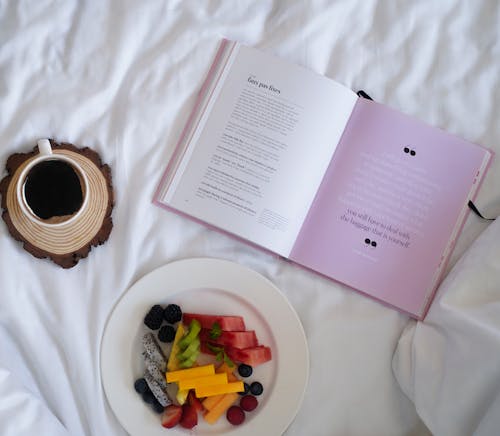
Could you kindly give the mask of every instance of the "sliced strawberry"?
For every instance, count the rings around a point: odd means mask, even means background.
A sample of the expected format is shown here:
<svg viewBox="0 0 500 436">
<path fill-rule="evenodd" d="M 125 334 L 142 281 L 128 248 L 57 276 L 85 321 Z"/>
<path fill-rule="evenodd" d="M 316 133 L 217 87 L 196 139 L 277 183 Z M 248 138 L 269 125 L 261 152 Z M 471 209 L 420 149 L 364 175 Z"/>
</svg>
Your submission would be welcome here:
<svg viewBox="0 0 500 436">
<path fill-rule="evenodd" d="M 179 422 L 179 424 L 183 427 L 187 429 L 190 429 L 197 425 L 198 421 L 197 411 L 196 411 L 195 407 L 187 403 L 185 403 L 182 407 L 182 416 Z"/>
<path fill-rule="evenodd" d="M 204 411 L 204 407 L 200 401 L 195 395 L 193 390 L 190 390 L 188 396 L 187 400 L 189 405 L 190 405 L 197 411 L 195 412 L 200 412 Z"/>
<path fill-rule="evenodd" d="M 181 406 L 173 405 L 168 405 L 164 410 L 161 421 L 163 427 L 168 428 L 173 428 L 178 424 L 181 419 L 182 415 L 182 410 Z"/>
</svg>

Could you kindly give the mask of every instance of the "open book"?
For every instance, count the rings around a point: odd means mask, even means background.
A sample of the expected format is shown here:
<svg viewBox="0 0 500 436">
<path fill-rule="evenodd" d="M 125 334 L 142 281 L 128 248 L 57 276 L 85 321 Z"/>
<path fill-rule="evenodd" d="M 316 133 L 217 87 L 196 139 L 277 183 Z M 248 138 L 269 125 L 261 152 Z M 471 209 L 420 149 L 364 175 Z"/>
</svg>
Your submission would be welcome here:
<svg viewBox="0 0 500 436">
<path fill-rule="evenodd" d="M 370 100 L 360 98 L 348 88 L 314 72 L 236 42 L 223 40 L 200 92 L 195 106 L 155 195 L 154 204 L 171 209 L 270 251 L 327 277 L 338 281 L 420 319 L 424 317 L 468 211 L 467 204 L 475 196 L 491 158 L 491 152 Z"/>
</svg>

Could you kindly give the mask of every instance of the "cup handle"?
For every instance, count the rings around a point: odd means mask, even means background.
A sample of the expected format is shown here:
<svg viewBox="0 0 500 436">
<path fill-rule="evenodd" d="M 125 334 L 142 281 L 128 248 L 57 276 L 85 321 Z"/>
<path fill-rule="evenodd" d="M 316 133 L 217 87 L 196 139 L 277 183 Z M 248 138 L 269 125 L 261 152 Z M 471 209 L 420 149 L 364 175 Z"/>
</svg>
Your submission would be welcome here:
<svg viewBox="0 0 500 436">
<path fill-rule="evenodd" d="M 50 142 L 48 139 L 41 139 L 37 141 L 37 142 L 39 153 L 42 155 L 48 155 L 52 154 L 52 150 Z"/>
</svg>

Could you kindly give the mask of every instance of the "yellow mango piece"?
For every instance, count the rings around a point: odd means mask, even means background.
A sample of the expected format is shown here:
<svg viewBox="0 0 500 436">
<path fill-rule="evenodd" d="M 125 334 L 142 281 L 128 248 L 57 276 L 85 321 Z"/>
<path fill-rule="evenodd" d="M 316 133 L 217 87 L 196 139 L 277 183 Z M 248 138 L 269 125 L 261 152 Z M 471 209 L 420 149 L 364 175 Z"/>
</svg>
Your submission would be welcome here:
<svg viewBox="0 0 500 436">
<path fill-rule="evenodd" d="M 230 393 L 221 396 L 213 407 L 206 412 L 203 417 L 206 422 L 210 424 L 214 424 L 238 399 L 239 395 L 235 393 Z M 215 397 L 210 397 L 203 401 L 203 405 L 205 406 L 205 403 L 212 398 L 217 398 Z"/>
<path fill-rule="evenodd" d="M 225 397 L 229 395 L 232 396 L 237 394 L 230 393 L 232 394 L 226 394 L 214 395 L 206 398 L 201 402 L 204 408 L 209 411 L 213 409 L 217 404 L 220 401 Z M 236 366 L 231 367 L 224 363 L 216 369 L 216 373 L 226 373 L 227 375 L 228 382 L 232 382 L 239 381 L 239 379 L 234 373 Z"/>
<path fill-rule="evenodd" d="M 236 381 L 238 382 L 233 382 L 221 385 L 207 386 L 200 387 L 195 389 L 195 394 L 197 398 L 207 397 L 211 396 L 236 392 L 240 392 L 244 391 L 244 385 L 242 381 Z"/>
<path fill-rule="evenodd" d="M 171 371 L 167 371 L 166 375 L 166 379 L 167 383 L 176 382 L 183 380 L 191 379 L 204 376 L 211 375 L 215 374 L 214 366 L 215 365 L 212 364 L 208 365 L 200 366 L 192 368 Z"/>
<path fill-rule="evenodd" d="M 189 379 L 181 380 L 178 382 L 179 390 L 185 390 L 194 389 L 200 387 L 216 385 L 227 384 L 228 382 L 228 378 L 226 373 L 220 373 L 222 374 L 217 374 L 206 376 Z"/>
<path fill-rule="evenodd" d="M 184 335 L 184 329 L 183 325 L 179 322 L 177 329 L 169 358 L 167 364 L 167 371 L 174 371 L 179 370 L 179 360 L 177 357 L 179 350 L 178 343 Z"/>
</svg>

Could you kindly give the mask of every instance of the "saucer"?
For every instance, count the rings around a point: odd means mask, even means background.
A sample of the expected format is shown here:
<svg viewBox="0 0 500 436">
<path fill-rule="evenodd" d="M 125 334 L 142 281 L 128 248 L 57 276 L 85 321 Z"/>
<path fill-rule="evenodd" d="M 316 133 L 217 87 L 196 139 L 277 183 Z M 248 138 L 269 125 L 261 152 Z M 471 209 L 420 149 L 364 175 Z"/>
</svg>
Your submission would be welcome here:
<svg viewBox="0 0 500 436">
<path fill-rule="evenodd" d="M 16 194 L 16 187 L 19 178 L 25 167 L 38 156 L 37 148 L 28 153 L 17 153 L 10 156 L 7 161 L 6 167 L 8 174 L 0 183 L 1 205 L 4 210 L 2 217 L 6 223 L 12 237 L 17 240 L 23 242 L 24 249 L 37 258 L 49 258 L 54 262 L 64 268 L 70 268 L 76 265 L 80 259 L 87 256 L 92 246 L 102 245 L 108 238 L 113 226 L 111 215 L 114 201 L 113 194 L 111 171 L 107 164 L 103 164 L 98 153 L 87 147 L 80 148 L 68 143 L 60 143 L 50 140 L 54 155 L 63 155 L 75 161 L 85 173 L 88 183 L 88 203 L 75 220 L 55 226 L 42 225 L 30 218 L 23 210 Z"/>
</svg>

